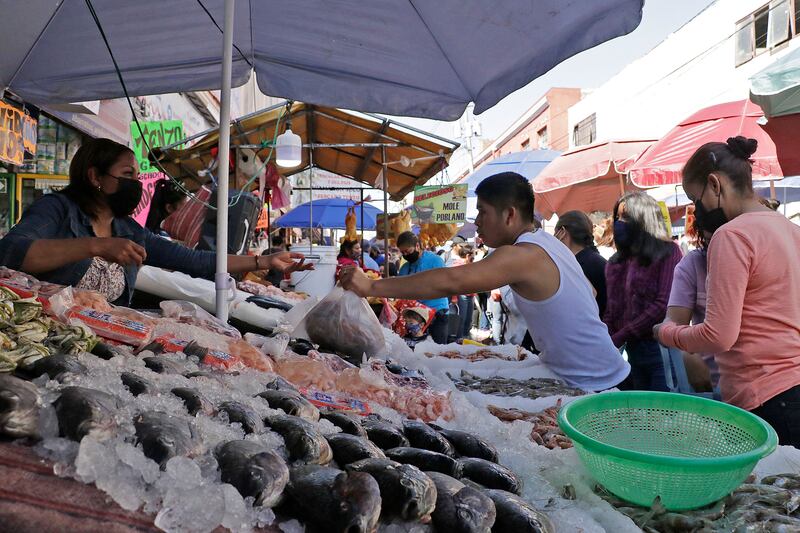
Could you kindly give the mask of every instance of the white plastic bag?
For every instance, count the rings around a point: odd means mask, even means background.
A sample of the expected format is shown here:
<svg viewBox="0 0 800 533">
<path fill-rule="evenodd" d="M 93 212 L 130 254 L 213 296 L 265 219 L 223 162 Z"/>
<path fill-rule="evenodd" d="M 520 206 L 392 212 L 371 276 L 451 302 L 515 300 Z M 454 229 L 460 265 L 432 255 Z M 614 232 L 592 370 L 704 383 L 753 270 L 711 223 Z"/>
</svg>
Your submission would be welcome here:
<svg viewBox="0 0 800 533">
<path fill-rule="evenodd" d="M 199 306 L 191 302 L 179 300 L 170 300 L 168 301 L 161 301 L 160 306 L 164 317 L 171 318 L 179 322 L 198 326 L 218 334 L 237 339 L 241 339 L 241 334 L 237 329 L 222 321 L 209 313 Z"/>
<path fill-rule="evenodd" d="M 360 362 L 364 356 L 371 357 L 378 355 L 385 345 L 383 329 L 367 301 L 350 291 L 346 291 L 338 285 L 308 313 L 296 329 L 295 333 L 304 329 L 310 341 L 349 356 L 351 362 Z"/>
</svg>

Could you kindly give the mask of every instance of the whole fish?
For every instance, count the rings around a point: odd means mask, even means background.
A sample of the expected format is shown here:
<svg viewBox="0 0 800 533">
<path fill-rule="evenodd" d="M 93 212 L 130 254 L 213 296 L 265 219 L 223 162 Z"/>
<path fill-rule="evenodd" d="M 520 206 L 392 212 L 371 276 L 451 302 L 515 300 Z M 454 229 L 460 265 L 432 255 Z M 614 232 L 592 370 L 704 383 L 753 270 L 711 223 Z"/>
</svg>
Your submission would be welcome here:
<svg viewBox="0 0 800 533">
<path fill-rule="evenodd" d="M 222 482 L 231 484 L 238 490 L 243 497 L 254 497 L 256 504 L 265 507 L 272 507 L 280 503 L 285 488 L 289 480 L 289 469 L 281 457 L 261 444 L 253 441 L 235 440 L 219 445 L 215 453 L 220 469 Z"/>
<path fill-rule="evenodd" d="M 100 358 L 105 360 L 109 360 L 119 354 L 114 347 L 110 345 L 100 341 L 98 341 L 92 349 L 90 353 Z"/>
<path fill-rule="evenodd" d="M 62 388 L 60 395 L 54 404 L 59 424 L 59 431 L 61 436 L 79 442 L 87 435 L 91 435 L 99 440 L 103 440 L 113 435 L 117 427 L 115 416 L 118 406 L 118 399 L 111 395 L 97 390 L 75 386 Z"/>
<path fill-rule="evenodd" d="M 305 465 L 291 469 L 290 481 L 287 491 L 304 520 L 312 523 L 327 533 L 372 533 L 376 531 L 381 509 L 381 498 L 379 486 L 375 479 L 368 474 L 360 472 L 345 472 L 337 469 L 315 465 Z"/>
<path fill-rule="evenodd" d="M 433 481 L 436 487 L 437 493 L 436 505 L 432 515 L 433 522 L 437 530 L 452 533 L 490 533 L 495 522 L 496 516 L 495 504 L 489 497 L 480 491 L 465 485 L 456 479 L 438 472 L 425 472 Z M 509 533 L 517 531 L 508 529 Z"/>
<path fill-rule="evenodd" d="M 207 399 L 200 393 L 194 389 L 183 387 L 176 387 L 171 390 L 171 393 L 183 400 L 189 414 L 194 416 L 200 413 L 208 415 L 212 415 L 214 411 L 213 407 Z"/>
<path fill-rule="evenodd" d="M 181 374 L 185 371 L 185 367 L 180 361 L 164 356 L 153 356 L 149 357 L 144 357 L 145 366 L 154 372 L 159 373 Z"/>
<path fill-rule="evenodd" d="M 331 423 L 340 428 L 342 432 L 364 438 L 368 438 L 367 433 L 360 423 L 356 416 L 340 411 L 326 411 L 320 413 L 320 417 L 331 422 Z"/>
<path fill-rule="evenodd" d="M 482 491 L 494 502 L 496 510 L 496 519 L 492 531 L 499 532 L 540 533 L 555 533 L 555 529 L 549 518 L 518 496 L 507 491 L 492 489 Z"/>
<path fill-rule="evenodd" d="M 472 457 L 484 459 L 496 463 L 498 460 L 498 454 L 496 448 L 492 445 L 472 434 L 465 431 L 446 429 L 440 429 L 439 433 L 449 441 L 460 456 L 465 457 Z"/>
<path fill-rule="evenodd" d="M 388 458 L 400 463 L 413 465 L 423 471 L 434 471 L 446 474 L 455 478 L 461 477 L 461 467 L 458 461 L 446 455 L 436 452 L 410 447 L 398 447 L 386 451 L 385 453 Z"/>
<path fill-rule="evenodd" d="M 386 457 L 381 450 L 367 439 L 344 433 L 334 433 L 325 437 L 331 447 L 333 454 L 333 458 L 340 467 L 344 467 L 349 464 L 363 459 L 374 458 L 384 458 Z"/>
<path fill-rule="evenodd" d="M 304 419 L 289 415 L 274 415 L 266 418 L 265 423 L 273 430 L 283 437 L 291 461 L 297 463 L 304 463 L 325 465 L 332 460 L 333 454 L 330 446 L 325 438 L 318 430 L 315 425 Z"/>
<path fill-rule="evenodd" d="M 383 450 L 393 449 L 392 448 L 409 446 L 409 442 L 401 430 L 390 423 L 385 421 L 372 418 L 366 418 L 361 422 L 370 440 Z"/>
<path fill-rule="evenodd" d="M 63 375 L 68 373 L 77 374 L 83 374 L 88 370 L 79 360 L 76 356 L 62 353 L 58 353 L 51 356 L 34 360 L 29 363 L 24 361 L 18 364 L 16 372 L 20 375 L 29 379 L 33 379 L 46 374 L 52 379 L 60 381 Z"/>
<path fill-rule="evenodd" d="M 403 431 L 409 442 L 412 447 L 424 449 L 444 454 L 450 456 L 456 455 L 454 449 L 450 442 L 443 436 L 429 425 L 423 422 L 410 420 L 406 420 L 403 424 Z"/>
<path fill-rule="evenodd" d="M 145 456 L 164 466 L 169 459 L 176 456 L 184 456 L 190 454 L 195 446 L 194 430 L 187 420 L 165 413 L 152 411 L 139 414 L 134 419 L 134 425 L 136 434 L 137 444 L 141 444 Z"/>
<path fill-rule="evenodd" d="M 133 396 L 137 396 L 141 394 L 153 392 L 155 390 L 153 384 L 148 380 L 130 372 L 121 372 L 120 377 L 121 381 Z"/>
<path fill-rule="evenodd" d="M 504 490 L 516 494 L 520 494 L 522 487 L 522 481 L 509 469 L 501 465 L 483 459 L 475 458 L 463 458 L 458 460 L 461 468 L 462 476 L 482 485 L 489 489 L 495 489 Z"/>
<path fill-rule="evenodd" d="M 264 432 L 264 424 L 254 409 L 242 403 L 234 401 L 228 401 L 220 404 L 217 409 L 219 413 L 225 413 L 230 423 L 240 423 L 245 433 L 249 434 L 254 433 L 256 434 Z"/>
<path fill-rule="evenodd" d="M 414 521 L 425 519 L 433 512 L 436 501 L 436 488 L 432 480 L 420 470 L 412 465 L 401 464 L 388 459 L 376 459 L 372 458 L 358 461 L 347 465 L 346 470 L 369 473 L 376 480 L 379 486 L 382 500 L 382 512 L 384 517 L 397 517 L 406 521 Z"/>
<path fill-rule="evenodd" d="M 319 420 L 320 416 L 319 410 L 310 402 L 299 393 L 285 390 L 267 390 L 257 395 L 268 402 L 269 406 L 273 409 L 282 409 L 286 414 L 300 417 L 315 422 Z"/>
<path fill-rule="evenodd" d="M 289 391 L 298 392 L 296 387 L 291 383 L 281 376 L 276 374 L 272 380 L 265 385 L 266 389 L 271 390 L 284 390 Z"/>
<path fill-rule="evenodd" d="M 36 386 L 26 381 L 10 375 L 0 374 L 0 434 L 12 438 L 39 438 L 39 416 L 41 400 Z"/>
</svg>

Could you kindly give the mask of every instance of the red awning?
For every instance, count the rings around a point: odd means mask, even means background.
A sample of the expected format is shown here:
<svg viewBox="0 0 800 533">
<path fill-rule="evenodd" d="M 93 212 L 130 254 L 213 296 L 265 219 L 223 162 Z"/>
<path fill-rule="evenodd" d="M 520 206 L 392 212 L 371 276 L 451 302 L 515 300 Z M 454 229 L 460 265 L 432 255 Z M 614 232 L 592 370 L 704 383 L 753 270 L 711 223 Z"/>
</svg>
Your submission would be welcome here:
<svg viewBox="0 0 800 533">
<path fill-rule="evenodd" d="M 649 148 L 630 168 L 629 175 L 631 182 L 640 187 L 651 187 L 681 183 L 681 170 L 695 150 L 705 143 L 715 141 L 724 142 L 730 137 L 741 135 L 758 140 L 758 148 L 753 157 L 753 180 L 777 180 L 787 176 L 800 175 L 800 114 L 771 118 L 767 123 L 760 106 L 748 100 L 742 100 L 712 106 L 699 111 L 682 122 Z"/>
<path fill-rule="evenodd" d="M 616 201 L 624 191 L 636 189 L 627 182 L 626 174 L 632 163 L 654 142 L 650 140 L 623 140 L 602 142 L 575 148 L 564 153 L 549 164 L 533 181 L 533 186 L 536 197 L 536 210 L 545 218 L 550 218 L 555 213 L 560 214 L 572 210 L 581 210 L 585 212 L 602 211 L 610 211 Z"/>
</svg>

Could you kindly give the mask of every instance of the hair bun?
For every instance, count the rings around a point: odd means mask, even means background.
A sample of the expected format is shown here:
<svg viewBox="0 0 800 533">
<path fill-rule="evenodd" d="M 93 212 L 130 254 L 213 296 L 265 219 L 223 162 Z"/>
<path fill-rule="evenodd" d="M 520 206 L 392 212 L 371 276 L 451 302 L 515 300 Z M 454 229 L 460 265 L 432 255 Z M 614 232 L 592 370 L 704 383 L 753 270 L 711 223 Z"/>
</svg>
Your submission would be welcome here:
<svg viewBox="0 0 800 533">
<path fill-rule="evenodd" d="M 758 141 L 752 138 L 747 138 L 743 136 L 737 136 L 735 137 L 731 137 L 727 139 L 727 144 L 732 153 L 738 157 L 747 160 L 757 151 Z"/>
</svg>

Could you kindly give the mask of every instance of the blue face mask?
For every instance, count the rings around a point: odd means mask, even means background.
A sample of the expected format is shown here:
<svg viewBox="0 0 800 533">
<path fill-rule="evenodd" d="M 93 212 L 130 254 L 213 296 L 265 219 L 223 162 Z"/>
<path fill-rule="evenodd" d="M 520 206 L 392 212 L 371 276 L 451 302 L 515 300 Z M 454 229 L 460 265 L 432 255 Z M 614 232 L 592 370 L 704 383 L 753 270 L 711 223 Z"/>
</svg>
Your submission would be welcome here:
<svg viewBox="0 0 800 533">
<path fill-rule="evenodd" d="M 616 220 L 613 224 L 613 230 L 614 240 L 617 248 L 626 248 L 631 245 L 634 236 L 630 226 L 627 222 L 620 220 Z"/>
<path fill-rule="evenodd" d="M 417 336 L 421 332 L 422 326 L 421 324 L 417 323 L 407 323 L 406 325 L 406 329 L 408 333 L 412 336 Z"/>
</svg>

